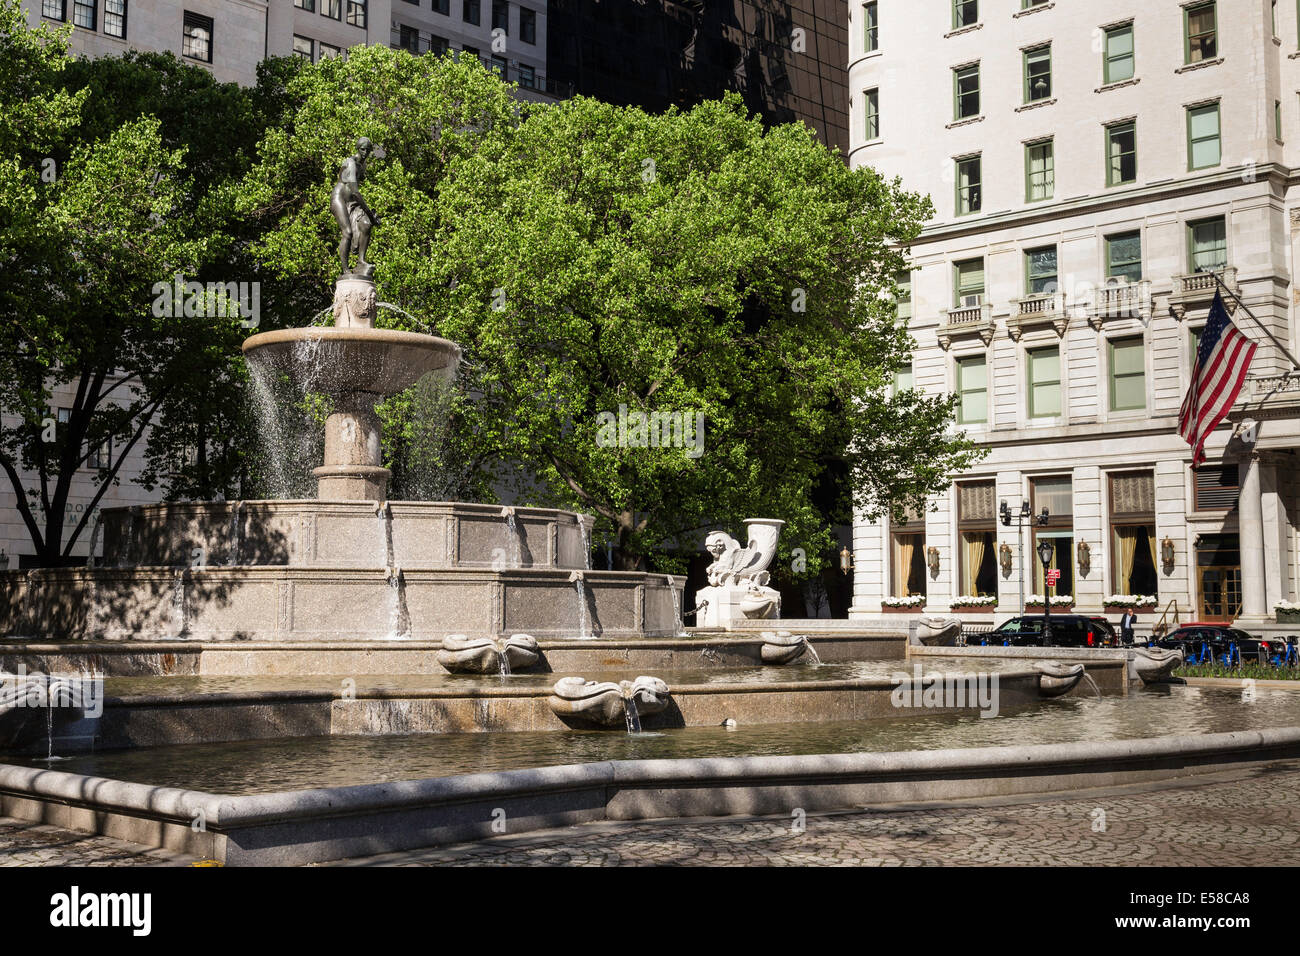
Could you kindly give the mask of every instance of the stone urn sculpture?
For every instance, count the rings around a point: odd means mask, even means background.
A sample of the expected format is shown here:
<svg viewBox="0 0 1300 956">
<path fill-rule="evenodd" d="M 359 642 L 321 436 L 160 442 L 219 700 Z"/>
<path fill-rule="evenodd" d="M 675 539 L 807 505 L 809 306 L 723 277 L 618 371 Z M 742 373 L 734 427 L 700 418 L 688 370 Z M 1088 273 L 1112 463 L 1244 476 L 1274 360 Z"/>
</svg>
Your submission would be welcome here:
<svg viewBox="0 0 1300 956">
<path fill-rule="evenodd" d="M 450 672 L 482 674 L 495 673 L 511 673 L 535 665 L 541 657 L 537 641 L 527 634 L 513 634 L 504 639 L 484 638 L 469 638 L 464 635 L 449 635 L 442 640 L 442 648 L 436 655 L 438 662 Z"/>
<path fill-rule="evenodd" d="M 738 622 L 752 619 L 761 620 L 779 617 L 781 605 L 780 593 L 768 586 L 769 576 L 767 569 L 775 555 L 780 532 L 785 522 L 778 519 L 747 519 L 746 524 L 748 543 L 744 547 L 726 532 L 714 531 L 706 537 L 705 548 L 715 559 L 706 570 L 708 585 L 697 593 L 698 626 L 730 629 Z"/>
<path fill-rule="evenodd" d="M 1054 698 L 1064 696 L 1077 685 L 1084 675 L 1085 667 L 1082 663 L 1072 664 L 1049 661 L 1041 661 L 1034 664 L 1039 673 L 1039 695 L 1045 698 Z"/>
<path fill-rule="evenodd" d="M 909 636 L 909 643 L 914 645 L 951 647 L 956 645 L 962 630 L 961 619 L 932 616 L 925 616 L 918 618 Z"/>
<path fill-rule="evenodd" d="M 809 641 L 806 635 L 796 635 L 786 631 L 762 632 L 761 662 L 765 665 L 785 665 L 803 657 L 809 648 Z"/>
<path fill-rule="evenodd" d="M 547 702 L 553 712 L 565 722 L 604 728 L 630 726 L 629 713 L 634 712 L 638 718 L 659 713 L 667 707 L 670 694 L 668 685 L 659 678 L 640 676 L 631 681 L 609 682 L 588 681 L 581 677 L 563 678 L 554 685 L 552 695 Z"/>
<path fill-rule="evenodd" d="M 1157 647 L 1132 648 L 1129 659 L 1130 677 L 1136 676 L 1146 685 L 1167 680 L 1174 669 L 1183 663 L 1184 659 L 1183 651 L 1179 649 L 1165 649 Z"/>
</svg>

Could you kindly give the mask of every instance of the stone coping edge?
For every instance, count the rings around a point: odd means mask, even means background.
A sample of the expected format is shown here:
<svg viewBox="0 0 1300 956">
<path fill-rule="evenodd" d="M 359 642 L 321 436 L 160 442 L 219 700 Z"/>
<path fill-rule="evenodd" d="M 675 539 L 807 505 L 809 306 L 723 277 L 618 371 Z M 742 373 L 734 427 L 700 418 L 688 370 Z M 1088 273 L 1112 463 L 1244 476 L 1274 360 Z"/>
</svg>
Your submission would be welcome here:
<svg viewBox="0 0 1300 956">
<path fill-rule="evenodd" d="M 1130 659 L 1130 652 L 1135 648 L 1092 648 L 983 646 L 945 647 L 909 645 L 907 649 L 908 657 L 995 658 L 1013 658 L 1056 659 L 1121 663 Z"/>
<path fill-rule="evenodd" d="M 514 770 L 385 783 L 234 796 L 179 789 L 0 763 L 0 794 L 186 824 L 201 810 L 208 828 L 219 832 L 283 823 L 301 826 L 309 821 L 418 807 L 450 806 L 583 790 L 604 789 L 606 803 L 621 790 L 696 790 L 709 787 L 757 788 L 792 784 L 825 786 L 889 778 L 1035 776 L 1063 770 L 1074 773 L 1173 759 L 1184 765 L 1211 761 L 1217 757 L 1249 759 L 1253 753 L 1300 753 L 1300 727 L 1112 741 L 1080 742 L 969 749 L 817 755 L 790 755 L 615 761 Z"/>
</svg>

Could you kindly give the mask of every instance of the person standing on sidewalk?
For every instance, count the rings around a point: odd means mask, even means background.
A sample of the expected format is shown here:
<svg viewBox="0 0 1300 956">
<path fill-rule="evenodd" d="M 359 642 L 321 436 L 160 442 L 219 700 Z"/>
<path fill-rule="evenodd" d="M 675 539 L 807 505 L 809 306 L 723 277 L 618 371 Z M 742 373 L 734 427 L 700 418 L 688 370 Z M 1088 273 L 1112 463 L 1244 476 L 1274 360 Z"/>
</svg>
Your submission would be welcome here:
<svg viewBox="0 0 1300 956">
<path fill-rule="evenodd" d="M 1120 625 L 1120 630 L 1121 644 L 1128 646 L 1134 645 L 1134 629 L 1137 618 L 1135 611 L 1131 608 L 1127 608 L 1121 618 Z"/>
</svg>

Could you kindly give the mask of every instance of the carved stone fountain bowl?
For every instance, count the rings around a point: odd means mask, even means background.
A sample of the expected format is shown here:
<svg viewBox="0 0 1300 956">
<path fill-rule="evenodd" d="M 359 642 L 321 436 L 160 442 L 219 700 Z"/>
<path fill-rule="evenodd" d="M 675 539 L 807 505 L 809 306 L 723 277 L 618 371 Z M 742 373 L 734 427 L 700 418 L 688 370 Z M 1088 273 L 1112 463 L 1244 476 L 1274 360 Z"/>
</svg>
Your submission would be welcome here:
<svg viewBox="0 0 1300 956">
<path fill-rule="evenodd" d="M 247 359 L 287 373 L 297 382 L 317 391 L 332 393 L 358 391 L 388 396 L 401 392 L 432 372 L 447 380 L 454 377 L 461 353 L 459 347 L 449 340 L 423 334 L 396 330 L 355 327 L 311 327 L 279 330 L 260 333 L 245 340 L 242 349 Z"/>
</svg>

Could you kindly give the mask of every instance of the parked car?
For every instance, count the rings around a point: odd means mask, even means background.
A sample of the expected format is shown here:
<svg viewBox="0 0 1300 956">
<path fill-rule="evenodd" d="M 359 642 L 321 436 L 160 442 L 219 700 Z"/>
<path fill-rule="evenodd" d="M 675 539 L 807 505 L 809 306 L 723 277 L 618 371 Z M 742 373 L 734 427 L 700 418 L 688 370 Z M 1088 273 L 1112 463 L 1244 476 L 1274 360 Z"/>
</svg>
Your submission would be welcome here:
<svg viewBox="0 0 1300 956">
<path fill-rule="evenodd" d="M 1192 622 L 1178 628 L 1165 637 L 1156 642 L 1157 646 L 1168 649 L 1181 649 L 1188 660 L 1202 660 L 1212 654 L 1215 660 L 1225 660 L 1233 651 L 1234 645 L 1237 659 L 1248 661 L 1269 661 L 1280 655 L 1287 656 L 1289 640 L 1280 638 L 1264 639 L 1254 637 L 1247 632 L 1226 624 L 1205 622 Z"/>
<path fill-rule="evenodd" d="M 1114 628 L 1104 619 L 1074 614 L 1050 614 L 1050 639 L 1045 639 L 1044 634 L 1048 615 L 1025 615 L 1008 620 L 987 635 L 987 644 L 1006 644 L 1016 646 L 1096 647 L 1113 646 L 1117 641 Z"/>
</svg>

